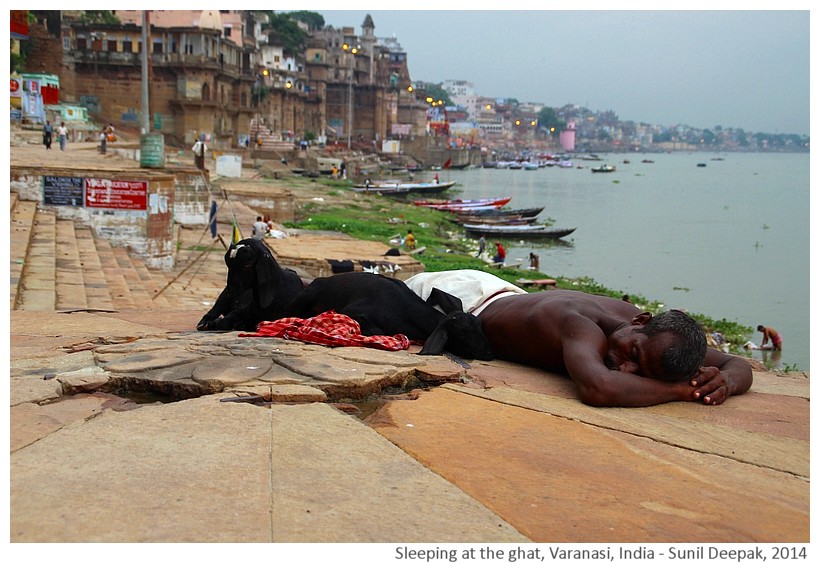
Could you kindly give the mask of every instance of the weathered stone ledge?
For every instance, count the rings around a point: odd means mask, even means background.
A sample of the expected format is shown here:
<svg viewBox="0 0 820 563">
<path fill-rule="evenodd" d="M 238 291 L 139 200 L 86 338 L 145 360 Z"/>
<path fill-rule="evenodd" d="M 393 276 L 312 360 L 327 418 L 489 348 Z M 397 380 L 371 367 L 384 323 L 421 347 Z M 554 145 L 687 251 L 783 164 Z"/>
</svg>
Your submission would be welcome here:
<svg viewBox="0 0 820 563">
<path fill-rule="evenodd" d="M 264 401 L 301 403 L 364 399 L 387 388 L 411 388 L 423 382 L 436 383 L 462 380 L 466 370 L 463 366 L 443 356 L 421 356 L 409 351 L 392 352 L 368 348 L 332 348 L 266 337 L 240 337 L 238 333 L 202 333 L 192 332 L 159 337 L 151 337 L 132 342 L 96 346 L 71 362 L 19 363 L 12 367 L 12 405 L 24 402 L 49 403 L 70 395 L 99 392 L 126 395 L 130 392 L 149 392 L 164 395 L 172 399 L 185 399 L 226 392 L 242 396 L 257 396 Z"/>
</svg>

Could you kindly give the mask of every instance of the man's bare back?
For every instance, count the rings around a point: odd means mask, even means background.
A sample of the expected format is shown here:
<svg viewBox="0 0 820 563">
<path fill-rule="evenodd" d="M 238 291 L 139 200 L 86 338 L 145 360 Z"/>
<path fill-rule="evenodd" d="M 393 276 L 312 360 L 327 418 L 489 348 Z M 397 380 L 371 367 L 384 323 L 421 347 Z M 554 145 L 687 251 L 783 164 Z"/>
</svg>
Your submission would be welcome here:
<svg viewBox="0 0 820 563">
<path fill-rule="evenodd" d="M 546 292 L 514 296 L 491 303 L 480 315 L 486 335 L 495 348 L 501 351 L 500 357 L 513 361 L 530 364 L 557 371 L 566 371 L 562 342 L 567 325 L 573 325 L 583 318 L 593 323 L 600 329 L 600 336 L 605 337 L 641 313 L 640 309 L 626 302 L 570 290 L 551 290 Z M 512 324 L 509 319 L 517 319 Z M 537 333 L 538 339 L 532 338 Z"/>
<path fill-rule="evenodd" d="M 548 370 L 567 372 L 577 385 L 580 399 L 586 403 L 599 406 L 645 406 L 680 400 L 700 400 L 707 404 L 720 404 L 730 395 L 745 392 L 751 384 L 751 369 L 746 362 L 705 346 L 705 338 L 693 319 L 677 311 L 668 312 L 665 320 L 674 319 L 676 324 L 689 322 L 689 340 L 702 339 L 702 343 L 684 344 L 668 331 L 646 333 L 652 315 L 624 301 L 570 290 L 551 290 L 544 292 L 506 297 L 489 304 L 480 314 L 484 331 L 497 357 L 537 366 Z M 672 356 L 688 356 L 677 371 L 671 369 L 669 350 L 674 348 Z M 660 323 L 660 315 L 652 324 Z"/>
</svg>

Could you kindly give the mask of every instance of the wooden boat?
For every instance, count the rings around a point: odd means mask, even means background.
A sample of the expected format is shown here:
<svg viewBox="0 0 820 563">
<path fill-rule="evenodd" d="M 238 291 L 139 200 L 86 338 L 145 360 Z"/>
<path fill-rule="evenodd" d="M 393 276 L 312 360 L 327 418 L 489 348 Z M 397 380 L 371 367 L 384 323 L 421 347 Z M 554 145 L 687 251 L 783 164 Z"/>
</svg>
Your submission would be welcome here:
<svg viewBox="0 0 820 563">
<path fill-rule="evenodd" d="M 574 232 L 577 228 L 553 228 L 542 225 L 510 225 L 464 224 L 463 226 L 469 234 L 481 235 L 485 235 L 502 238 L 516 238 L 514 239 L 527 238 L 556 239 L 564 237 Z"/>
<path fill-rule="evenodd" d="M 543 207 L 531 207 L 524 209 L 485 209 L 472 211 L 468 209 L 455 212 L 456 221 L 460 223 L 486 223 L 502 221 L 505 219 L 531 219 L 534 221 L 544 209 Z"/>
<path fill-rule="evenodd" d="M 511 201 L 512 197 L 485 198 L 474 199 L 436 200 L 419 200 L 412 202 L 418 206 L 423 206 L 445 211 L 457 212 L 464 210 L 470 210 L 474 211 L 486 209 L 492 209 L 502 207 Z"/>
<path fill-rule="evenodd" d="M 450 188 L 456 184 L 454 180 L 449 182 L 374 182 L 370 184 L 358 184 L 349 189 L 353 191 L 364 193 L 379 193 L 385 195 L 406 195 L 412 193 L 423 193 L 427 194 L 436 193 L 440 193 Z"/>
<path fill-rule="evenodd" d="M 544 209 L 543 205 L 542 207 L 535 207 L 518 209 L 500 208 L 495 208 L 487 210 L 467 210 L 458 212 L 460 216 L 469 217 L 473 218 L 473 221 L 466 221 L 475 223 L 482 222 L 482 218 L 489 217 L 514 216 L 527 217 L 535 217 L 541 213 Z"/>
<path fill-rule="evenodd" d="M 534 223 L 538 219 L 536 216 L 530 217 L 526 217 L 518 215 L 500 215 L 482 216 L 455 214 L 451 221 L 460 224 L 505 225 L 525 225 Z"/>
<path fill-rule="evenodd" d="M 602 165 L 595 167 L 591 168 L 592 173 L 599 173 L 614 172 L 616 169 L 616 167 L 612 165 L 606 164 L 602 164 Z"/>
</svg>

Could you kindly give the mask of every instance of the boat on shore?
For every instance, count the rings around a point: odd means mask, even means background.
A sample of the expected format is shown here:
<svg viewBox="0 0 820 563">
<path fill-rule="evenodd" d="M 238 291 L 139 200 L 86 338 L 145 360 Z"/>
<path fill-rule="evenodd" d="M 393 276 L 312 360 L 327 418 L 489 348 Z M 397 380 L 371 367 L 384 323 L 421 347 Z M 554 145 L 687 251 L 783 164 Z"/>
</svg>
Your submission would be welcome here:
<svg viewBox="0 0 820 563">
<path fill-rule="evenodd" d="M 471 215 L 454 214 L 452 222 L 463 225 L 467 224 L 496 225 L 502 226 L 507 225 L 527 225 L 535 223 L 538 217 L 526 217 L 518 215 L 501 215 L 482 217 L 478 217 Z"/>
<path fill-rule="evenodd" d="M 464 210 L 475 211 L 489 209 L 496 209 L 502 207 L 511 201 L 512 197 L 507 197 L 488 198 L 470 199 L 440 200 L 417 200 L 413 202 L 416 205 L 446 211 L 455 212 Z"/>
<path fill-rule="evenodd" d="M 450 188 L 456 184 L 454 180 L 449 182 L 375 182 L 368 184 L 357 184 L 350 188 L 353 191 L 361 193 L 378 193 L 384 195 L 407 195 L 411 193 L 433 194 L 442 192 Z"/>
<path fill-rule="evenodd" d="M 475 220 L 467 222 L 482 222 L 481 220 L 486 217 L 514 216 L 529 217 L 535 217 L 543 211 L 545 207 L 535 207 L 518 209 L 506 208 L 496 208 L 485 210 L 478 210 L 472 211 L 468 210 L 460 212 L 459 215 L 467 217 L 471 217 Z"/>
<path fill-rule="evenodd" d="M 519 225 L 466 224 L 462 225 L 468 233 L 474 235 L 485 235 L 502 238 L 529 239 L 556 239 L 564 237 L 574 232 L 577 228 L 554 228 L 543 225 L 535 225 L 531 224 Z"/>
</svg>

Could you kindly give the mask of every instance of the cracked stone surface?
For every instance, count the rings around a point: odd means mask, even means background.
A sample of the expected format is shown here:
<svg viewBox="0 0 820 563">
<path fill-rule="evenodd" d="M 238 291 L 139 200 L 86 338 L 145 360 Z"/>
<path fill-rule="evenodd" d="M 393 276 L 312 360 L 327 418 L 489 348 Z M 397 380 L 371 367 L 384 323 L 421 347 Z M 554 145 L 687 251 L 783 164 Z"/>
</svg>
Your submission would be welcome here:
<svg viewBox="0 0 820 563">
<path fill-rule="evenodd" d="M 98 391 L 113 392 L 124 389 L 156 392 L 175 398 L 186 398 L 222 392 L 255 393 L 269 402 L 305 402 L 364 398 L 387 387 L 402 387 L 415 381 L 458 381 L 465 370 L 462 366 L 442 356 L 422 356 L 406 351 L 393 352 L 366 348 L 330 348 L 272 338 L 242 337 L 237 333 L 184 333 L 166 337 L 149 337 L 129 342 L 97 345 L 92 351 L 78 352 L 72 360 L 53 361 L 51 365 L 34 362 L 20 363 L 13 371 L 16 402 L 52 402 L 65 395 Z M 43 381 L 50 374 L 54 380 Z"/>
</svg>

